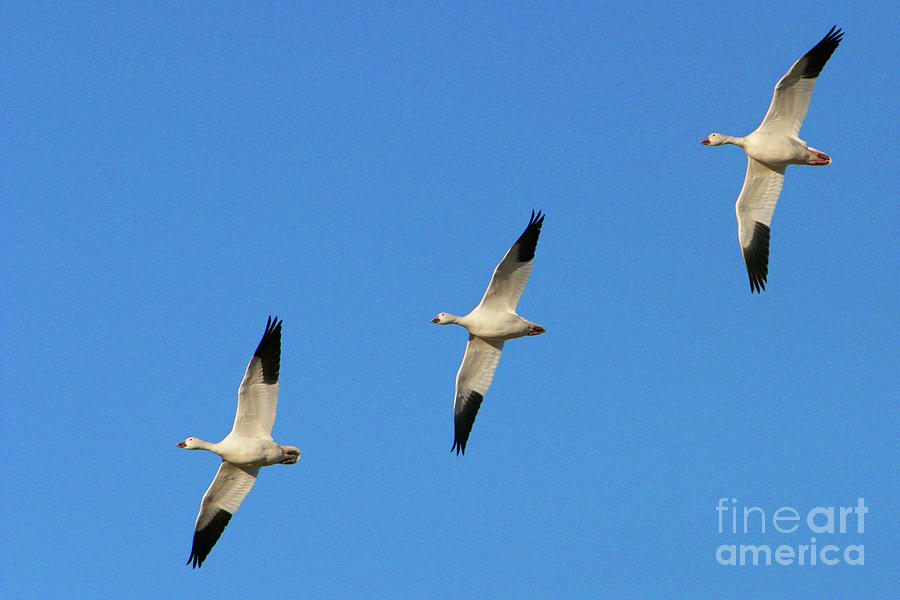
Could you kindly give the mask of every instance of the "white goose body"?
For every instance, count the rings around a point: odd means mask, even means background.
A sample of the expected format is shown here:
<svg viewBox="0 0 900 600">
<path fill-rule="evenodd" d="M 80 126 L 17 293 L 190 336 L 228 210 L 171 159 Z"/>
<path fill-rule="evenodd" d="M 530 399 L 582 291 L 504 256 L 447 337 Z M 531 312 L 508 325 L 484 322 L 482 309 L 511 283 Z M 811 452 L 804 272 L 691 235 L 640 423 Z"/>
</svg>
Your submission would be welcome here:
<svg viewBox="0 0 900 600">
<path fill-rule="evenodd" d="M 751 292 L 760 292 L 765 289 L 768 270 L 770 223 L 783 183 L 785 168 L 790 164 L 818 166 L 830 164 L 831 158 L 826 154 L 808 145 L 797 136 L 807 112 L 812 92 L 820 72 L 842 39 L 843 33 L 833 27 L 824 38 L 794 64 L 776 85 L 770 106 L 760 126 L 744 138 L 712 133 L 701 144 L 714 146 L 730 144 L 742 147 L 749 158 L 743 186 L 735 205 L 739 241 L 749 276 Z"/>
<path fill-rule="evenodd" d="M 193 563 L 193 568 L 200 567 L 221 535 L 232 516 L 254 484 L 261 467 L 276 464 L 295 464 L 301 455 L 297 447 L 277 445 L 270 436 L 276 415 L 278 396 L 278 380 L 280 365 L 282 322 L 269 317 L 264 335 L 248 365 L 238 391 L 238 405 L 232 430 L 221 442 L 211 443 L 192 436 L 177 445 L 182 448 L 207 450 L 221 457 L 222 461 L 213 480 L 203 497 L 195 524 L 193 542 L 188 564 Z"/>
<path fill-rule="evenodd" d="M 809 163 L 810 157 L 810 149 L 804 141 L 797 138 L 763 130 L 756 130 L 744 138 L 736 137 L 731 139 L 731 143 L 742 147 L 748 156 L 771 167 L 782 167 L 791 164 L 804 165 Z"/>
<path fill-rule="evenodd" d="M 533 334 L 535 323 L 530 322 L 514 312 L 508 311 L 497 311 L 486 309 L 480 305 L 464 316 L 457 316 L 446 313 L 440 313 L 452 319 L 451 323 L 461 325 L 471 334 L 483 338 L 502 340 L 512 339 Z M 436 321 L 442 324 L 449 324 L 445 322 Z"/>
<path fill-rule="evenodd" d="M 225 461 L 235 465 L 250 467 L 259 467 L 282 463 L 285 458 L 284 448 L 273 441 L 260 438 L 230 434 L 218 443 L 211 443 L 196 438 L 193 447 L 185 441 L 185 447 L 189 449 L 202 449 L 210 451 L 218 455 Z"/>
<path fill-rule="evenodd" d="M 519 299 L 531 272 L 533 258 L 544 217 L 533 212 L 527 227 L 497 266 L 481 301 L 468 315 L 458 316 L 444 312 L 440 313 L 431 320 L 436 324 L 459 324 L 468 331 L 469 337 L 464 356 L 456 377 L 454 400 L 454 443 L 451 451 L 464 454 L 468 438 L 484 395 L 490 386 L 505 340 L 545 333 L 543 327 L 518 315 L 515 310 Z"/>
</svg>

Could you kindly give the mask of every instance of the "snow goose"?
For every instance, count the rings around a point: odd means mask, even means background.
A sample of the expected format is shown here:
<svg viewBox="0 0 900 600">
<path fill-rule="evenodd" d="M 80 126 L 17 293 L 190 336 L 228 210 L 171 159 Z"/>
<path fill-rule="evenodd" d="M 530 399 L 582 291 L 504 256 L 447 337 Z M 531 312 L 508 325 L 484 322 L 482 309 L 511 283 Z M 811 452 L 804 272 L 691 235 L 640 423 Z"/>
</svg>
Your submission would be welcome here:
<svg viewBox="0 0 900 600">
<path fill-rule="evenodd" d="M 215 544 L 234 513 L 254 484 L 260 467 L 276 464 L 295 464 L 301 455 L 297 447 L 277 445 L 271 437 L 271 430 L 276 416 L 281 348 L 282 321 L 269 317 L 264 334 L 247 367 L 238 391 L 237 411 L 231 432 L 220 443 L 211 443 L 192 436 L 177 445 L 182 448 L 210 450 L 220 456 L 222 461 L 211 484 L 203 496 L 195 524 L 193 542 L 188 564 L 193 563 L 193 568 L 200 567 Z"/>
<path fill-rule="evenodd" d="M 518 316 L 515 309 L 532 269 L 534 253 L 544 218 L 539 211 L 536 215 L 533 210 L 527 227 L 496 267 L 486 291 L 479 304 L 466 316 L 457 316 L 442 311 L 432 319 L 432 323 L 461 325 L 469 332 L 468 341 L 462 361 L 456 377 L 454 401 L 455 440 L 451 451 L 456 450 L 457 455 L 465 452 L 466 444 L 484 395 L 490 386 L 505 340 L 526 336 L 539 335 L 545 331 L 544 327 Z"/>
<path fill-rule="evenodd" d="M 706 145 L 734 144 L 743 148 L 749 160 L 742 189 L 735 205 L 738 227 L 739 240 L 749 276 L 751 291 L 759 293 L 765 289 L 768 267 L 770 223 L 782 186 L 786 166 L 792 164 L 821 166 L 829 164 L 832 160 L 828 155 L 807 145 L 797 134 L 806 115 L 813 89 L 820 72 L 841 41 L 843 33 L 833 26 L 826 36 L 794 64 L 776 85 L 770 106 L 760 126 L 746 137 L 735 137 L 713 133 L 699 143 Z"/>
</svg>

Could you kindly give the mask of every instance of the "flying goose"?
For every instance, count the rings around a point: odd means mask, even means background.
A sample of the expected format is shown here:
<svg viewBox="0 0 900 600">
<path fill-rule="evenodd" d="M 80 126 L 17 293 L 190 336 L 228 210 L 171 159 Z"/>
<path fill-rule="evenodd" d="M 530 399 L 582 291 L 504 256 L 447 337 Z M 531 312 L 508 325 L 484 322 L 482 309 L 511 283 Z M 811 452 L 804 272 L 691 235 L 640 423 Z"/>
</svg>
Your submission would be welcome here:
<svg viewBox="0 0 900 600">
<path fill-rule="evenodd" d="M 770 223 L 782 186 L 786 166 L 792 164 L 820 166 L 829 164 L 832 158 L 807 144 L 797 136 L 806 115 L 813 89 L 820 72 L 841 41 L 843 33 L 833 26 L 826 36 L 794 64 L 776 85 L 770 106 L 760 126 L 746 137 L 735 137 L 712 133 L 699 143 L 706 145 L 734 144 L 743 148 L 749 160 L 742 189 L 735 205 L 740 245 L 749 275 L 751 293 L 764 291 L 767 278 L 769 247 Z"/>
<path fill-rule="evenodd" d="M 505 340 L 526 336 L 538 335 L 546 331 L 543 327 L 518 315 L 515 309 L 532 269 L 534 253 L 544 218 L 539 211 L 536 215 L 533 210 L 527 227 L 496 267 L 486 291 L 479 304 L 466 316 L 458 316 L 443 312 L 435 316 L 430 322 L 441 324 L 457 324 L 463 326 L 469 333 L 466 349 L 456 377 L 454 401 L 454 414 L 455 436 L 452 451 L 464 454 L 468 438 L 481 403 L 491 383 Z"/>
<path fill-rule="evenodd" d="M 232 516 L 254 484 L 260 467 L 276 464 L 295 464 L 301 456 L 297 447 L 277 445 L 271 437 L 271 430 L 276 416 L 281 348 L 282 321 L 270 316 L 263 336 L 247 367 L 238 391 L 238 405 L 232 430 L 220 443 L 211 443 L 191 436 L 176 446 L 192 450 L 201 449 L 212 451 L 223 459 L 211 484 L 203 496 L 195 524 L 193 542 L 188 564 L 193 563 L 193 568 L 200 567 L 219 538 Z"/>
</svg>

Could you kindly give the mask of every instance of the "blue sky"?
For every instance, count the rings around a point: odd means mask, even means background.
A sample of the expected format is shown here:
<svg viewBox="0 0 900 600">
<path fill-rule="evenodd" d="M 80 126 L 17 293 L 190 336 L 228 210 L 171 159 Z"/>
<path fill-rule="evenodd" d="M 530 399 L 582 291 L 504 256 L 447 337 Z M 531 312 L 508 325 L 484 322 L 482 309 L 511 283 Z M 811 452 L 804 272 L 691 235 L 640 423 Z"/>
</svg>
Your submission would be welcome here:
<svg viewBox="0 0 900 600">
<path fill-rule="evenodd" d="M 3 440 L 6 446 L 0 591 L 4 597 L 545 598 L 550 597 L 889 598 L 898 582 L 898 332 L 897 172 L 890 133 L 897 128 L 897 10 L 849 3 L 595 3 L 303 4 L 3 3 L 0 16 L 0 124 L 2 215 Z M 835 161 L 826 168 L 790 167 L 773 223 L 768 290 L 751 296 L 737 241 L 733 207 L 746 165 L 741 150 L 698 145 L 712 131 L 742 136 L 759 125 L 778 77 L 836 23 L 846 37 L 821 74 L 801 136 Z M 174 447 L 189 434 L 217 441 L 231 428 L 239 379 L 271 313 L 285 319 L 276 440 L 303 450 L 297 466 L 267 468 L 199 572 L 185 566 L 199 500 L 216 470 L 217 457 Z M 508 342 L 462 458 L 451 453 L 453 380 L 466 342 L 463 330 L 428 323 L 439 310 L 463 314 L 477 303 L 496 263 L 523 229 L 533 208 L 547 214 L 520 314 L 547 327 L 546 335 Z M 816 535 L 819 546 L 864 546 L 864 565 L 722 566 L 716 548 L 728 544 L 805 545 L 812 531 L 717 532 L 720 497 L 767 511 L 866 504 L 865 531 Z"/>
</svg>

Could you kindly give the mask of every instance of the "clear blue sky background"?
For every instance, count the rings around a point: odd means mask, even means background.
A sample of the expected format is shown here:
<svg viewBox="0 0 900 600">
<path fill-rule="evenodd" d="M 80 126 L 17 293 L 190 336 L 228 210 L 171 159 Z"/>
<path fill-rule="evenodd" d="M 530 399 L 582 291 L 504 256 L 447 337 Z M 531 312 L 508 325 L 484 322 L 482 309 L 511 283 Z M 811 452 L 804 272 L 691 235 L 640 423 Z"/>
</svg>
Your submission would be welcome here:
<svg viewBox="0 0 900 600">
<path fill-rule="evenodd" d="M 898 377 L 897 124 L 897 10 L 855 2 L 571 3 L 251 3 L 4 3 L 0 9 L 0 188 L 2 192 L 3 490 L 0 596 L 29 598 L 566 598 L 895 598 L 898 574 Z M 836 23 L 847 36 L 821 74 L 801 136 L 834 158 L 826 168 L 790 167 L 773 223 L 769 286 L 752 296 L 737 242 L 733 207 L 746 167 L 741 150 L 698 145 L 710 131 L 746 135 L 763 119 L 776 80 Z M 284 318 L 280 407 L 274 437 L 304 451 L 297 466 L 267 468 L 199 572 L 185 566 L 200 498 L 216 470 L 217 456 L 175 448 L 189 434 L 216 441 L 231 429 L 238 381 L 271 313 Z M 526 225 L 532 207 L 547 213 L 532 276 L 518 311 L 548 328 L 546 335 L 508 342 L 463 458 L 451 453 L 453 380 L 465 345 L 465 331 L 428 323 L 437 311 L 464 313 L 477 303 L 498 260 Z M 809 545 L 810 531 L 718 534 L 716 506 L 721 496 L 763 508 L 868 505 L 864 533 L 818 535 L 818 544 L 865 545 L 864 566 L 720 566 L 714 557 L 719 544 Z"/>
</svg>

